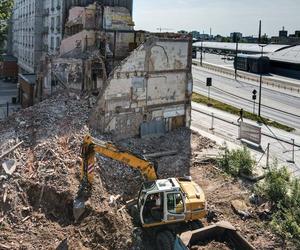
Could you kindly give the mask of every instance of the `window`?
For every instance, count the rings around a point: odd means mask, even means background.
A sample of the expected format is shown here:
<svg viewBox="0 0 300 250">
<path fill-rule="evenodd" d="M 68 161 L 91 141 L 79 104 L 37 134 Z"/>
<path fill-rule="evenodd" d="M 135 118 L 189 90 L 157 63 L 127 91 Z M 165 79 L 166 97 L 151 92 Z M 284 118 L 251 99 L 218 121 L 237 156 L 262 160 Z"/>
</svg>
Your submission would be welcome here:
<svg viewBox="0 0 300 250">
<path fill-rule="evenodd" d="M 54 48 L 54 37 L 51 37 L 51 40 L 50 47 L 52 51 Z"/>
<path fill-rule="evenodd" d="M 180 214 L 184 212 L 184 205 L 182 197 L 180 193 L 170 193 L 172 194 L 167 194 L 167 208 L 169 213 L 178 214 Z"/>
<path fill-rule="evenodd" d="M 56 37 L 56 48 L 59 49 L 60 47 L 60 37 Z"/>
<path fill-rule="evenodd" d="M 51 19 L 51 30 L 53 31 L 54 30 L 55 20 L 53 16 Z"/>
</svg>

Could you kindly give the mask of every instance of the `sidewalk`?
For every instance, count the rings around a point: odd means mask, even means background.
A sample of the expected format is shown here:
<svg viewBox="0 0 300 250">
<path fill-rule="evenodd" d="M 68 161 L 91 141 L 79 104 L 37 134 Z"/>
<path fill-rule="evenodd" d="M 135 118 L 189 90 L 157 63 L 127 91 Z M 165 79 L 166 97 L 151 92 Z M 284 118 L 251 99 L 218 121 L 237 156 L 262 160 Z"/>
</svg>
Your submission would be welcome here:
<svg viewBox="0 0 300 250">
<path fill-rule="evenodd" d="M 215 118 L 213 124 L 213 130 L 209 130 L 212 126 L 212 118 L 211 114 L 214 113 L 214 117 L 218 117 L 236 124 L 239 117 L 207 106 L 196 103 L 192 103 L 192 129 L 217 142 L 217 144 L 221 145 L 225 142 L 230 149 L 234 149 L 244 146 L 238 138 L 238 126 L 219 120 Z M 292 174 L 297 177 L 300 176 L 300 149 L 295 147 L 295 164 L 287 162 L 292 160 L 292 145 L 264 136 L 262 136 L 262 141 L 261 145 L 263 150 L 265 150 L 270 142 L 270 163 L 276 159 L 277 159 L 279 164 L 283 166 L 287 166 Z M 275 128 L 267 128 L 264 124 L 262 127 L 262 132 L 268 134 L 273 135 L 285 140 L 290 141 L 294 139 L 296 143 L 300 144 L 300 136 L 295 135 Z M 251 148 L 251 152 L 254 158 L 259 161 L 262 167 L 266 167 L 267 158 L 265 153 Z M 243 121 L 253 125 L 258 125 L 256 122 L 246 119 Z M 202 114 L 196 111 L 196 109 L 211 115 Z"/>
</svg>

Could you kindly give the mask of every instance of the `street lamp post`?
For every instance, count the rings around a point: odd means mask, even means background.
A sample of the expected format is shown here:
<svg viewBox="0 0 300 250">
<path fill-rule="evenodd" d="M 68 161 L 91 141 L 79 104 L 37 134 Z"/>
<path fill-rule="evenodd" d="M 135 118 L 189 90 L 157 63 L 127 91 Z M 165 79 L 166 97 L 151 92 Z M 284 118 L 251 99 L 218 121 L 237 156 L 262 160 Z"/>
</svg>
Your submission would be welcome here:
<svg viewBox="0 0 300 250">
<path fill-rule="evenodd" d="M 236 48 L 235 63 L 235 80 L 237 80 L 237 64 L 238 50 L 238 39 L 236 36 Z"/>
<path fill-rule="evenodd" d="M 200 65 L 203 66 L 203 38 L 201 41 L 201 52 L 200 61 Z"/>
<path fill-rule="evenodd" d="M 260 66 L 260 79 L 259 94 L 259 103 L 258 112 L 258 116 L 261 117 L 261 109 L 262 93 L 262 66 L 263 56 L 264 50 L 263 52 L 264 47 L 265 47 L 269 44 L 259 44 L 260 48 L 261 46 L 261 51 Z"/>
</svg>

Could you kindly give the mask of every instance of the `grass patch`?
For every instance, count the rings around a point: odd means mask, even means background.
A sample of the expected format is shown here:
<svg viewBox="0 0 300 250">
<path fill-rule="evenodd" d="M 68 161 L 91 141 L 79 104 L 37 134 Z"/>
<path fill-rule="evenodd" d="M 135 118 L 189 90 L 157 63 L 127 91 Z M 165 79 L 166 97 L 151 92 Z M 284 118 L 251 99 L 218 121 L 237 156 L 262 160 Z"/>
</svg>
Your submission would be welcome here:
<svg viewBox="0 0 300 250">
<path fill-rule="evenodd" d="M 205 104 L 209 104 L 213 107 L 220 110 L 239 116 L 240 109 L 213 99 L 208 100 L 208 97 L 201 95 L 202 94 L 193 93 L 192 100 L 193 101 L 197 103 Z M 264 124 L 289 132 L 291 132 L 295 131 L 295 129 L 286 125 L 271 120 L 266 118 L 260 117 L 257 115 L 247 111 L 244 111 L 244 118 L 263 123 Z"/>
</svg>

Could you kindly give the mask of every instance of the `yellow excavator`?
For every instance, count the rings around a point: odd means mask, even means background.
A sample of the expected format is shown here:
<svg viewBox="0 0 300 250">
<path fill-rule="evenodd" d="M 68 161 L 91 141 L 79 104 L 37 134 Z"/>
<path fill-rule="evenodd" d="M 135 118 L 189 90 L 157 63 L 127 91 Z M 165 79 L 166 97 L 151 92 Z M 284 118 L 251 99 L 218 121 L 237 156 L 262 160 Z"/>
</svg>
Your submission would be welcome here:
<svg viewBox="0 0 300 250">
<path fill-rule="evenodd" d="M 128 151 L 121 150 L 112 143 L 95 139 L 88 135 L 83 140 L 82 151 L 81 182 L 77 196 L 74 200 L 73 208 L 74 218 L 77 220 L 82 216 L 85 210 L 85 204 L 90 194 L 94 178 L 94 166 L 96 159 L 94 154 L 98 153 L 102 156 L 121 162 L 134 169 L 139 169 L 145 179 L 140 191 L 137 199 L 130 205 L 129 210 L 135 221 L 140 226 L 149 234 L 156 239 L 157 249 L 174 249 L 175 239 L 176 235 L 201 225 L 200 219 L 204 218 L 207 213 L 207 206 L 205 196 L 203 190 L 189 177 L 178 178 L 158 179 L 157 170 L 155 164 L 141 156 Z"/>
</svg>

